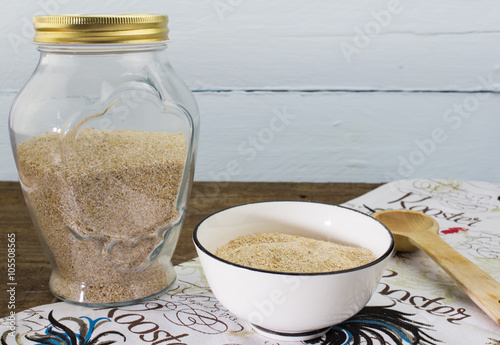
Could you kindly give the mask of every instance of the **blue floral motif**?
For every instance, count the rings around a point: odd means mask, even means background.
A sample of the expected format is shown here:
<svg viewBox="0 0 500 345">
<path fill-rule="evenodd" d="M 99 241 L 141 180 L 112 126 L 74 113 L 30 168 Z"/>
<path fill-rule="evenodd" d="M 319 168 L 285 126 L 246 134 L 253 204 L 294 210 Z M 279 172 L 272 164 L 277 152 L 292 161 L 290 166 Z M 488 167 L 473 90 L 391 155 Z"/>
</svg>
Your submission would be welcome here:
<svg viewBox="0 0 500 345">
<path fill-rule="evenodd" d="M 373 306 L 371 307 L 366 307 L 352 318 L 332 327 L 322 338 L 306 341 L 307 344 L 324 345 L 348 345 L 364 343 L 371 345 L 384 345 L 388 344 L 387 339 L 398 345 L 412 345 L 416 344 L 423 345 L 436 345 L 441 342 L 427 334 L 426 331 L 431 330 L 430 325 L 415 321 L 410 319 L 411 314 L 407 314 L 396 310 L 393 310 L 386 306 Z"/>
<path fill-rule="evenodd" d="M 95 330 L 104 323 L 112 321 L 104 317 L 98 318 L 94 320 L 85 316 L 79 318 L 73 317 L 64 317 L 58 320 L 53 317 L 53 310 L 47 315 L 51 325 L 46 328 L 44 334 L 37 333 L 33 334 L 29 334 L 25 336 L 28 340 L 36 342 L 36 345 L 108 345 L 116 343 L 115 338 L 121 338 L 124 342 L 126 338 L 122 333 L 115 331 L 106 331 L 98 334 L 94 334 Z M 72 329 L 67 321 L 77 324 L 78 332 Z"/>
</svg>

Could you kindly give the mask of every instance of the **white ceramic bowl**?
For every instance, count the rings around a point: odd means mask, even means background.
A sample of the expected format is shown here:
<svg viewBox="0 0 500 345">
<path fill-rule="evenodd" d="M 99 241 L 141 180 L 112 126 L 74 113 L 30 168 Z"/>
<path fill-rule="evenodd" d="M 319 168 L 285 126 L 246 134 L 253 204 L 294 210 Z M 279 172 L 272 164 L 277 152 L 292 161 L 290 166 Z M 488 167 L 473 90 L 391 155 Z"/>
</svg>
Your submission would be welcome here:
<svg viewBox="0 0 500 345">
<path fill-rule="evenodd" d="M 269 337 L 282 340 L 304 340 L 321 336 L 332 326 L 352 317 L 364 307 L 374 293 L 388 261 L 394 249 L 394 239 L 389 230 L 377 220 L 360 212 L 344 207 L 312 202 L 280 201 L 274 201 L 241 205 L 220 211 L 204 219 L 194 230 L 193 239 L 206 277 L 212 291 L 221 304 L 235 315 L 250 322 L 256 331 Z M 303 236 L 367 248 L 373 252 L 377 259 L 371 263 L 352 269 L 333 272 L 304 274 L 277 272 L 255 269 L 231 263 L 215 256 L 217 249 L 239 236 L 262 232 L 277 232 Z"/>
</svg>

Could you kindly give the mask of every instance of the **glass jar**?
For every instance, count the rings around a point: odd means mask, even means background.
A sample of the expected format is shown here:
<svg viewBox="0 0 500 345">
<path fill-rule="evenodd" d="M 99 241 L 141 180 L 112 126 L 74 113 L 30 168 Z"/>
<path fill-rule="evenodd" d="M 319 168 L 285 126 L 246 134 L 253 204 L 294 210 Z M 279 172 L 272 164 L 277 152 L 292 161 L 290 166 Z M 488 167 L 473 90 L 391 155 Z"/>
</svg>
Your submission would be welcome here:
<svg viewBox="0 0 500 345">
<path fill-rule="evenodd" d="M 12 146 L 23 192 L 36 229 L 53 268 L 49 289 L 60 299 L 81 304 L 105 306 L 128 304 L 163 293 L 174 281 L 176 276 L 171 260 L 178 238 L 194 173 L 199 118 L 197 105 L 191 92 L 175 73 L 165 55 L 168 36 L 168 17 L 160 15 L 57 15 L 34 17 L 35 41 L 40 52 L 40 60 L 35 72 L 16 98 L 10 112 L 9 124 Z"/>
</svg>

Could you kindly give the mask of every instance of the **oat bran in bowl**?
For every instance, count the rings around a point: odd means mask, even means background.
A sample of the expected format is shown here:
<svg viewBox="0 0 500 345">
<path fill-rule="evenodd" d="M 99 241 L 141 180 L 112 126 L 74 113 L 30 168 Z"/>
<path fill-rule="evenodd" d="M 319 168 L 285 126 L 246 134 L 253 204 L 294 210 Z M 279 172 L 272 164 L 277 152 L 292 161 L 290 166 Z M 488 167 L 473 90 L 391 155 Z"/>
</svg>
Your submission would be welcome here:
<svg viewBox="0 0 500 345">
<path fill-rule="evenodd" d="M 300 341 L 320 337 L 332 326 L 350 318 L 363 308 L 374 293 L 394 249 L 394 239 L 389 230 L 381 223 L 366 214 L 345 207 L 320 203 L 295 201 L 272 201 L 240 205 L 217 212 L 200 222 L 193 233 L 193 239 L 205 275 L 212 291 L 221 304 L 238 317 L 250 323 L 255 331 L 267 337 L 280 340 Z M 375 257 L 360 266 L 323 272 L 285 272 L 251 267 L 217 257 L 217 250 L 242 236 L 264 237 L 274 233 L 330 242 L 345 246 L 368 249 Z"/>
</svg>

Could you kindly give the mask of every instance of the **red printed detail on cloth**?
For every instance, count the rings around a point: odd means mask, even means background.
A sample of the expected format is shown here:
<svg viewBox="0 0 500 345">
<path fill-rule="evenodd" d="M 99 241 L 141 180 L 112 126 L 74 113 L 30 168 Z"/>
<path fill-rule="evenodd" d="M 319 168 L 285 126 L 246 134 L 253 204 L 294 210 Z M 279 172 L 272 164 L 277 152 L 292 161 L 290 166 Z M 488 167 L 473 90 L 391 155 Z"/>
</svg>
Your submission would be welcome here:
<svg viewBox="0 0 500 345">
<path fill-rule="evenodd" d="M 445 230 L 442 230 L 441 233 L 446 234 L 451 234 L 458 233 L 460 231 L 468 231 L 468 229 L 467 228 L 457 227 L 452 227 Z"/>
</svg>

